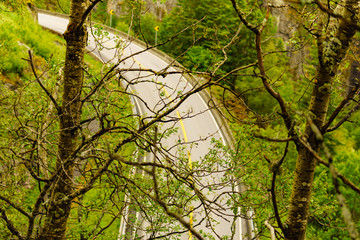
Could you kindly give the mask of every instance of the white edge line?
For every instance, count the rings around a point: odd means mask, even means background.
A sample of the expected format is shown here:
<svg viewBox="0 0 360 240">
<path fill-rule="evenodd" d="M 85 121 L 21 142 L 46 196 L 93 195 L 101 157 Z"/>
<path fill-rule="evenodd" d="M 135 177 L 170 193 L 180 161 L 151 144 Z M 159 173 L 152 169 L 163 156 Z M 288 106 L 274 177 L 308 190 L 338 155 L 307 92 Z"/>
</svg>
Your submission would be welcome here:
<svg viewBox="0 0 360 240">
<path fill-rule="evenodd" d="M 207 110 L 209 110 L 209 113 L 219 133 L 221 139 L 224 145 L 226 145 L 225 139 L 221 129 L 220 128 L 215 118 L 202 97 L 199 93 L 196 93 Z M 118 239 L 120 239 L 120 233 L 125 230 L 121 228 L 123 224 L 124 220 L 122 217 L 120 226 Z M 242 230 L 241 221 L 239 221 L 239 225 L 240 239 L 242 239 Z M 137 105 L 139 107 L 139 111 L 141 111 L 140 108 L 139 104 L 138 104 L 136 99 L 130 96 L 130 97 L 135 104 L 133 105 Z M 184 77 L 181 78 L 185 79 L 188 84 L 191 88 L 193 88 L 192 84 Z M 154 54 L 151 54 L 156 58 L 157 58 L 167 64 L 165 61 Z M 49 16 L 57 17 L 55 16 L 42 13 L 38 13 L 41 14 Z M 142 49 L 140 46 L 132 42 L 129 44 L 133 44 Z M 254 224 L 252 218 L 252 216 L 250 220 L 252 224 L 252 227 Z M 238 191 L 240 191 L 240 187 L 238 186 L 237 185 Z M 115 34 L 112 35 L 116 36 Z M 62 18 L 60 17 L 58 17 L 58 18 Z M 132 87 L 130 86 L 129 86 L 130 88 Z M 135 111 L 136 113 L 136 108 Z"/>
</svg>

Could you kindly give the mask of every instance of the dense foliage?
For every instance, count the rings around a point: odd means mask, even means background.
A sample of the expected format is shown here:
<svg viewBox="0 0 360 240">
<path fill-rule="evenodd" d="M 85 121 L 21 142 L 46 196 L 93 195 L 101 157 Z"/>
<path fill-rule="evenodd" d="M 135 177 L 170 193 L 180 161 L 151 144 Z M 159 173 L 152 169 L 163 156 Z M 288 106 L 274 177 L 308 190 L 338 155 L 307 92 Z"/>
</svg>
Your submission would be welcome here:
<svg viewBox="0 0 360 240">
<path fill-rule="evenodd" d="M 36 25 L 32 17 L 28 14 L 22 14 L 20 15 L 16 12 L 10 12 L 2 15 L 0 22 L 0 38 L 1 46 L 0 71 L 6 75 L 11 75 L 11 79 L 16 76 L 24 77 L 24 71 L 29 65 L 23 58 L 27 58 L 27 50 L 30 49 L 38 56 L 46 60 L 50 60 L 52 54 L 58 55 L 61 54 L 59 46 L 53 43 L 56 39 L 54 36 L 48 33 L 43 34 L 42 29 Z"/>
<path fill-rule="evenodd" d="M 225 148 L 232 156 L 232 162 L 223 162 L 216 149 L 205 157 L 208 162 L 216 161 L 230 169 L 226 178 L 236 177 L 245 185 L 248 191 L 233 195 L 232 202 L 234 213 L 240 208 L 243 215 L 253 211 L 257 234 L 262 237 L 269 238 L 271 233 L 264 222 L 269 221 L 271 225 L 277 226 L 271 194 L 273 176 L 276 171 L 275 191 L 281 220 L 286 220 L 297 155 L 297 147 L 293 142 L 273 140 L 289 138 L 287 129 L 282 125 L 281 110 L 274 99 L 266 92 L 260 79 L 253 33 L 241 23 L 232 6 L 230 1 L 222 0 L 211 1 L 179 0 L 176 8 L 160 22 L 155 16 L 143 12 L 141 1 L 126 0 L 123 4 L 124 15 L 112 18 L 113 26 L 136 36 L 150 44 L 154 44 L 154 27 L 159 26 L 158 38 L 159 48 L 174 57 L 187 68 L 207 80 L 219 81 L 211 92 L 218 102 L 224 102 L 223 112 L 230 121 L 235 140 L 235 148 L 231 149 L 218 143 L 218 148 Z M 29 76 L 28 63 L 20 59 L 27 58 L 26 48 L 32 48 L 40 65 L 48 61 L 48 88 L 54 88 L 62 58 L 52 58 L 51 54 L 59 46 L 52 43 L 57 40 L 41 32 L 31 21 L 29 16 L 10 13 L 2 16 L 0 22 L 0 69 L 2 78 L 23 84 L 18 93 L 7 91 L 1 101 L 4 106 L 1 112 L 2 135 L 8 139 L 2 142 L 2 150 L 15 147 L 27 149 L 32 145 L 27 141 L 25 145 L 19 140 L 27 138 L 26 126 L 11 125 L 18 116 L 9 114 L 15 105 L 24 107 L 16 110 L 20 113 L 19 123 L 25 122 L 32 127 L 40 129 L 48 98 L 39 98 L 41 90 Z M 298 17 L 297 21 L 303 21 L 303 28 L 299 27 L 288 39 L 282 39 L 276 35 L 275 19 L 269 18 L 263 36 L 264 62 L 271 85 L 286 101 L 296 132 L 301 134 L 307 122 L 306 117 L 318 62 L 318 50 L 315 43 L 317 36 L 309 31 L 318 16 L 313 13 L 314 6 L 299 16 L 295 11 L 287 10 L 292 17 Z M 143 193 L 134 185 L 142 183 L 145 188 L 152 186 L 147 182 L 142 182 L 140 175 L 133 186 L 128 186 L 125 177 L 132 174 L 122 163 L 118 163 L 83 199 L 79 199 L 78 212 L 74 211 L 70 221 L 69 236 L 88 238 L 94 236 L 95 228 L 99 225 L 105 229 L 122 207 L 125 190 L 131 192 L 141 206 L 145 208 L 150 217 L 164 214 L 158 205 L 141 197 Z M 344 223 L 333 183 L 328 169 L 319 163 L 316 169 L 308 223 L 307 239 L 350 239 Z M 357 185 L 360 181 L 360 129 L 357 124 L 360 120 L 360 113 L 356 112 L 342 127 L 326 134 L 325 143 L 329 148 L 337 171 Z M 35 186 L 24 174 L 24 167 L 3 156 L 15 154 L 4 151 L 0 160 L 7 161 L 12 178 L 1 181 L 8 187 L 4 191 L 5 197 L 15 193 L 18 203 L 26 204 L 29 209 L 40 186 Z M 99 97 L 84 107 L 84 115 L 91 118 L 95 105 L 102 109 L 99 115 L 126 109 L 114 118 L 123 119 L 130 112 L 123 99 L 119 99 L 116 91 L 109 90 L 118 87 L 110 80 L 108 85 L 102 89 Z M 335 78 L 329 112 L 329 116 L 343 100 L 349 90 L 348 80 L 355 57 L 358 52 L 356 43 L 339 69 L 340 74 Z M 248 21 L 258 27 L 266 16 L 262 1 L 237 1 Z M 358 194 L 341 182 L 340 188 L 347 201 L 354 221 L 359 230 L 360 212 Z M 162 192 L 163 196 L 174 194 L 174 201 L 169 204 L 178 212 L 186 204 L 181 201 L 188 193 L 183 185 L 177 182 L 175 178 L 169 176 L 173 189 Z M 295 74 L 289 61 L 292 51 L 304 51 L 303 71 L 301 77 Z M 94 20 L 110 25 L 110 16 L 107 12 L 107 1 L 102 1 L 92 15 Z M 59 11 L 56 1 L 38 1 L 38 6 Z M 164 225 L 159 224 L 159 231 L 165 232 L 174 227 L 168 218 L 163 218 Z M 103 240 L 113 236 L 119 225 L 115 224 L 102 234 Z M 87 91 L 96 81 L 96 72 L 89 72 L 87 78 Z M 95 170 L 105 154 L 97 152 L 99 157 L 89 160 Z M 351 101 L 336 119 L 344 117 L 355 104 Z M 0 224 L 0 237 L 10 237 L 4 226 Z M 115 144 L 120 135 L 108 137 L 107 143 Z M 60 1 L 64 12 L 68 11 L 67 1 Z M 124 149 L 124 156 L 130 156 L 133 149 Z M 276 162 L 284 156 L 281 167 L 277 168 Z M 15 190 L 25 185 L 28 190 L 20 192 Z M 49 137 L 48 141 L 55 145 L 56 139 Z M 158 183 L 165 189 L 168 181 Z M 19 218 L 17 225 L 23 224 L 25 219 Z M 121 174 L 117 172 L 120 168 L 128 170 Z M 162 45 L 172 36 L 177 36 L 171 41 Z M 127 119 L 123 124 L 136 124 Z M 114 182 L 122 188 L 113 189 Z M 252 65 L 240 70 L 233 70 L 247 65 Z M 48 152 L 53 159 L 56 152 Z M 105 119 L 109 124 L 116 119 Z M 326 158 L 325 152 L 320 152 L 321 157 Z M 55 51 L 55 56 L 60 54 L 60 49 Z M 246 115 L 238 114 L 240 108 Z M 180 157 L 186 163 L 186 155 Z M 100 146 L 104 148 L 106 144 L 102 142 Z"/>
<path fill-rule="evenodd" d="M 262 87 L 262 83 L 252 74 L 257 73 L 257 67 L 242 71 L 227 79 L 224 86 L 230 86 L 238 96 L 244 99 L 248 107 L 263 116 L 257 119 L 252 126 L 233 124 L 233 130 L 238 143 L 238 148 L 233 157 L 240 160 L 236 164 L 243 166 L 235 173 L 251 190 L 242 194 L 237 200 L 242 209 L 255 209 L 256 214 L 255 221 L 260 233 L 266 235 L 268 230 L 264 223 L 273 213 L 270 190 L 272 182 L 273 164 L 284 155 L 285 144 L 268 143 L 252 137 L 259 134 L 271 138 L 286 138 L 286 130 L 280 126 L 280 120 L 275 116 L 280 110 L 275 107 L 275 102 Z M 197 1 L 185 1 L 179 1 L 179 5 L 163 22 L 160 34 L 164 41 L 189 26 L 200 20 L 197 24 L 192 26 L 172 42 L 160 47 L 166 52 L 170 53 L 188 68 L 197 71 L 212 71 L 224 57 L 221 49 L 228 44 L 234 35 L 239 23 L 238 19 L 229 1 L 211 1 L 199 5 Z M 301 122 L 303 112 L 308 106 L 311 90 L 309 80 L 313 79 L 316 71 L 317 59 L 317 52 L 315 40 L 307 31 L 310 27 L 304 24 L 305 28 L 298 28 L 284 44 L 282 39 L 274 38 L 275 33 L 272 21 L 267 23 L 264 39 L 272 35 L 271 40 L 264 41 L 263 48 L 268 77 L 273 80 L 272 85 L 295 110 L 291 114 Z M 341 216 L 341 210 L 336 200 L 336 193 L 331 180 L 328 169 L 320 166 L 316 171 L 316 178 L 314 184 L 314 193 L 310 211 L 308 235 L 308 239 L 349 239 L 348 233 Z M 327 135 L 326 142 L 331 149 L 337 169 L 355 183 L 359 183 L 356 175 L 359 156 L 356 124 L 359 117 L 358 113 L 351 118 L 352 123 L 346 123 L 345 128 L 339 129 Z M 215 74 L 227 73 L 238 66 L 243 66 L 254 62 L 256 57 L 253 37 L 249 30 L 242 26 L 240 33 L 226 49 L 226 61 Z M 291 143 L 276 181 L 276 193 L 281 215 L 285 221 L 296 157 L 296 146 Z M 348 80 L 342 76 L 350 76 L 345 73 L 351 71 L 349 64 L 352 60 L 345 61 L 341 68 L 342 75 L 337 78 L 332 99 L 332 106 L 338 105 L 348 90 L 346 86 Z M 238 1 L 241 9 L 253 25 L 258 26 L 264 17 L 264 10 L 260 4 Z M 354 191 L 344 186 L 343 190 L 353 215 L 355 222 L 359 223 L 358 196 Z M 301 77 L 291 68 L 300 67 L 289 64 L 289 56 L 294 58 L 297 52 L 305 52 L 303 69 Z M 298 17 L 298 21 L 315 17 L 311 11 L 303 16 L 297 16 L 296 12 L 286 9 L 287 14 L 291 18 Z M 228 103 L 232 96 L 225 94 L 225 99 L 219 98 Z M 230 112 L 234 113 L 240 105 L 235 105 Z M 259 120 L 264 123 L 255 123 Z M 335 109 L 330 108 L 330 113 Z M 291 50 L 288 54 L 286 50 Z M 241 117 L 240 121 L 245 120 Z M 351 168 L 354 172 L 350 173 Z"/>
<path fill-rule="evenodd" d="M 62 70 L 64 63 L 64 40 L 40 28 L 28 11 L 18 12 L 0 12 L 0 101 L 1 105 L 0 114 L 0 160 L 2 173 L 0 177 L 1 197 L 8 198 L 28 212 L 32 211 L 45 182 L 37 182 L 31 178 L 29 172 L 34 171 L 41 177 L 46 177 L 54 171 L 58 139 L 56 133 L 60 126 L 54 113 L 54 107 L 42 88 L 36 80 L 29 63 L 28 50 L 31 50 L 35 71 L 43 85 L 56 99 L 61 93 Z M 69 238 L 88 238 L 97 234 L 99 239 L 117 238 L 120 223 L 118 221 L 110 226 L 119 209 L 123 207 L 124 191 L 115 188 L 114 181 L 119 181 L 118 177 L 104 175 L 91 191 L 77 200 L 78 204 L 73 206 L 68 235 Z M 83 116 L 85 123 L 89 124 L 88 118 L 93 118 L 94 113 L 92 104 L 96 105 L 101 115 L 105 112 L 114 112 L 113 117 L 120 121 L 131 114 L 131 107 L 127 96 L 119 93 L 119 81 L 112 81 L 100 90 L 97 98 L 83 107 Z M 91 57 L 86 55 L 86 80 L 84 94 L 87 93 L 101 75 L 101 71 L 105 69 L 102 64 Z M 22 214 L 13 210 L 10 205 L 2 202 L 2 209 L 6 211 L 9 218 L 14 219 L 14 227 L 21 229 L 28 225 L 27 218 Z M 84 176 L 96 170 L 101 157 L 98 153 L 98 158 L 87 161 L 83 166 L 79 166 L 85 173 L 75 179 L 79 187 L 85 182 Z M 33 159 L 42 159 L 42 164 L 29 163 L 23 160 L 27 151 L 33 149 L 34 141 L 41 145 L 31 157 Z M 0 221 L 0 239 L 6 239 L 12 236 L 4 221 Z M 107 144 L 117 144 L 117 140 L 124 135 L 120 133 L 107 136 Z M 119 151 L 126 157 L 132 156 L 134 149 L 133 145 Z M 89 135 L 94 129 L 90 127 L 83 130 L 83 136 Z M 124 120 L 123 124 L 132 124 L 130 120 Z M 99 228 L 104 230 L 98 234 Z M 119 166 L 114 166 L 115 172 Z M 130 174 L 124 170 L 124 174 Z"/>
</svg>

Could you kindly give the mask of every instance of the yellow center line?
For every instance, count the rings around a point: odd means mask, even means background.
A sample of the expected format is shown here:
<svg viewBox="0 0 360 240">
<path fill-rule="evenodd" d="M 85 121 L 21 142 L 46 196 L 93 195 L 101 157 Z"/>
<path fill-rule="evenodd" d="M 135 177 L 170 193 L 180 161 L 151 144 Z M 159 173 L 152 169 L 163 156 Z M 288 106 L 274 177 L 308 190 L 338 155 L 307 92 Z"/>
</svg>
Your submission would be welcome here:
<svg viewBox="0 0 360 240">
<path fill-rule="evenodd" d="M 178 116 L 181 127 L 183 132 L 184 138 L 184 142 L 187 143 L 188 141 L 187 135 L 185 129 L 182 118 L 179 112 L 177 110 L 176 112 L 177 116 Z M 193 225 L 193 206 L 191 206 L 190 209 L 190 215 L 189 219 L 190 227 L 194 226 Z M 192 171 L 192 163 L 190 151 L 188 150 L 187 152 L 188 156 L 188 166 Z M 163 89 L 168 98 L 172 101 L 172 98 L 171 97 L 164 87 L 164 86 L 160 89 Z M 189 231 L 189 240 L 192 240 L 192 234 L 190 230 Z M 193 179 L 191 175 L 190 174 L 190 179 L 192 183 L 193 181 Z"/>
<path fill-rule="evenodd" d="M 188 140 L 184 125 L 182 119 L 182 118 L 179 112 L 177 110 L 176 112 L 177 116 L 178 116 L 181 127 L 183 132 L 184 138 L 185 143 L 189 141 Z M 171 97 L 171 96 L 166 90 L 164 86 L 162 86 L 161 90 L 164 90 L 165 93 L 170 100 L 170 101 L 174 101 L 173 100 Z M 139 68 L 144 68 L 141 63 L 140 63 L 134 58 L 133 57 L 134 62 L 135 62 L 141 67 Z M 190 156 L 188 152 L 189 158 Z"/>
<path fill-rule="evenodd" d="M 176 112 L 177 116 L 178 116 L 179 120 L 183 133 L 184 137 L 184 141 L 187 142 L 188 142 L 188 140 L 184 125 L 180 114 L 177 110 Z M 164 89 L 165 92 L 168 96 L 171 101 L 172 101 L 171 97 L 167 94 L 166 90 Z"/>
<path fill-rule="evenodd" d="M 188 140 L 184 125 L 182 118 L 179 112 L 180 111 L 176 111 L 177 117 L 178 115 L 179 120 L 182 130 L 184 138 L 184 142 L 187 143 L 188 141 Z M 192 169 L 192 164 L 191 155 L 189 150 L 187 150 L 188 158 L 188 166 L 191 171 Z M 193 206 L 191 206 L 190 209 L 190 218 L 189 220 L 190 226 L 192 229 L 193 221 Z M 163 87 L 159 90 L 163 90 L 167 96 L 170 100 L 171 101 L 173 101 L 170 94 L 167 92 L 164 86 L 161 86 Z M 131 58 L 139 65 L 140 68 L 144 68 L 140 62 L 138 62 L 135 58 Z M 192 240 L 192 234 L 190 230 L 189 231 L 189 240 Z M 191 175 L 190 178 L 191 182 L 193 182 L 193 179 Z"/>
</svg>

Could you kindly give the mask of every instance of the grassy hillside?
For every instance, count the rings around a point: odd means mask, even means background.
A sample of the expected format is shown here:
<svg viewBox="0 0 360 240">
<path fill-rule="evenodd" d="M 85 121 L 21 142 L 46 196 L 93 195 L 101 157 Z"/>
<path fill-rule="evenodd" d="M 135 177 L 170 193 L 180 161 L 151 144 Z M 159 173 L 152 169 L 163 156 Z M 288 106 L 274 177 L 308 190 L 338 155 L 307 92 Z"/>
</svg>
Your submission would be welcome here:
<svg viewBox="0 0 360 240">
<path fill-rule="evenodd" d="M 28 50 L 31 50 L 35 56 L 35 64 L 42 67 L 46 61 L 50 61 L 50 63 L 54 63 L 64 57 L 62 50 L 60 39 L 53 35 L 45 31 L 44 32 L 40 26 L 39 27 L 28 11 L 20 12 L 4 12 L 0 12 L 0 77 L 2 82 L 6 82 L 12 85 L 21 85 L 24 80 L 31 78 L 29 63 L 24 59 L 28 58 Z"/>
<path fill-rule="evenodd" d="M 47 68 L 57 65 L 61 65 L 65 56 L 65 42 L 62 37 L 57 36 L 43 29 L 38 25 L 36 21 L 28 11 L 16 12 L 10 12 L 0 11 L 0 78 L 1 82 L 16 86 L 22 85 L 25 80 L 30 80 L 34 78 L 29 64 L 27 60 L 29 58 L 28 51 L 31 50 L 34 56 L 34 62 L 39 71 L 43 71 Z M 102 64 L 96 61 L 89 56 L 86 56 L 86 62 L 90 67 L 92 69 L 101 68 Z M 58 74 L 50 70 L 47 74 Z"/>
<path fill-rule="evenodd" d="M 30 128 L 33 132 L 40 131 L 46 124 L 48 133 L 46 137 L 48 147 L 47 151 L 49 166 L 53 167 L 55 157 L 56 159 L 58 123 L 56 113 L 44 91 L 37 82 L 29 63 L 29 49 L 33 54 L 33 61 L 36 73 L 42 83 L 54 96 L 58 96 L 57 101 L 61 104 L 61 94 L 62 68 L 64 64 L 65 42 L 61 37 L 52 34 L 42 29 L 27 11 L 10 12 L 0 11 L 0 146 L 0 170 L 7 168 L 6 172 L 12 173 L 10 177 L 0 174 L 1 189 L 2 195 L 13 199 L 18 204 L 30 211 L 39 194 L 39 190 L 42 186 L 36 184 L 29 176 L 23 163 L 15 161 L 10 164 L 12 152 L 8 149 L 16 149 L 20 151 L 28 146 L 24 139 L 26 130 Z M 106 228 L 98 239 L 114 239 L 117 235 L 120 221 L 116 221 L 110 227 L 106 225 L 112 220 L 114 206 L 102 201 L 106 195 L 113 194 L 111 185 L 104 176 L 99 184 L 95 184 L 94 188 L 81 199 L 79 199 L 81 207 L 74 205 L 69 225 L 68 237 L 74 239 L 80 235 L 87 236 L 93 233 L 98 226 Z M 110 78 L 108 84 L 95 96 L 102 100 L 106 96 L 113 104 L 117 104 L 123 107 L 119 114 L 131 115 L 131 105 L 128 97 L 124 94 L 119 94 L 119 88 L 118 81 L 114 82 Z M 84 93 L 101 77 L 103 64 L 86 55 L 85 60 L 86 68 L 85 81 L 86 87 Z M 16 212 L 9 212 L 9 216 L 14 220 L 14 225 L 20 228 L 28 223 L 26 218 Z M 0 239 L 8 239 L 11 235 L 2 221 L 0 221 Z M 83 111 L 84 120 L 94 114 L 90 104 L 84 104 Z M 102 106 L 100 102 L 97 107 L 105 111 L 114 112 L 115 106 Z M 134 148 L 130 147 L 121 150 L 124 155 L 131 156 Z M 121 205 L 122 193 L 111 199 Z M 117 142 L 119 135 L 107 138 L 108 142 Z M 112 89 L 118 90 L 109 94 Z M 131 121 L 130 117 L 123 121 Z M 102 224 L 98 223 L 100 218 Z M 36 135 L 32 139 L 36 139 Z"/>
</svg>

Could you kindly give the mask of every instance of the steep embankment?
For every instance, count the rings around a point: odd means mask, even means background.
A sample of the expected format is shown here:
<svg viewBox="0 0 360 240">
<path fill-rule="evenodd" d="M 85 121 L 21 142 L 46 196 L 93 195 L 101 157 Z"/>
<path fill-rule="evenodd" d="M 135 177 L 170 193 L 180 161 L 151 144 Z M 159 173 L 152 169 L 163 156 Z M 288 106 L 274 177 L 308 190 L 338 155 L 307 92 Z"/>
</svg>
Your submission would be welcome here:
<svg viewBox="0 0 360 240">
<path fill-rule="evenodd" d="M 46 71 L 47 79 L 57 78 L 58 70 L 63 61 L 65 48 L 64 47 L 65 42 L 62 38 L 42 29 L 29 11 L 25 10 L 19 12 L 14 12 L 0 11 L 0 84 L 10 86 L 11 89 L 16 88 L 24 84 L 24 82 L 34 80 L 34 76 L 28 61 L 29 55 L 28 51 L 32 50 L 34 65 L 40 75 Z M 86 64 L 97 69 L 101 69 L 101 64 L 89 57 L 86 57 Z M 1 9 L 7 9 L 4 5 Z"/>
<path fill-rule="evenodd" d="M 22 85 L 25 80 L 32 77 L 31 69 L 29 64 L 26 60 L 28 57 L 28 50 L 32 51 L 34 55 L 34 60 L 35 66 L 43 66 L 36 69 L 40 71 L 44 70 L 45 62 L 51 60 L 52 64 L 62 58 L 61 48 L 61 44 L 59 39 L 49 33 L 42 30 L 33 19 L 31 15 L 28 11 L 18 12 L 10 12 L 0 11 L 0 76 L 1 82 L 11 86 L 12 88 Z"/>
</svg>

